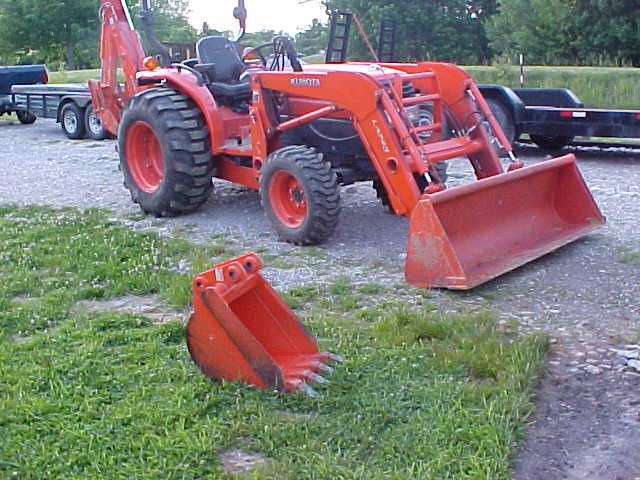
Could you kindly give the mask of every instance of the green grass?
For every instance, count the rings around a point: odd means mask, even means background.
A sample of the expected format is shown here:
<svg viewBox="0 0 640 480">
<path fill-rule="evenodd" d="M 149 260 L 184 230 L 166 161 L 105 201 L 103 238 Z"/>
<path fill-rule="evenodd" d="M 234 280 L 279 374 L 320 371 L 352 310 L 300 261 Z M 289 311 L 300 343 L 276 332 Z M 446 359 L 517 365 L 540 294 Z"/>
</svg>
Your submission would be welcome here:
<svg viewBox="0 0 640 480">
<path fill-rule="evenodd" d="M 100 69 L 94 69 L 92 70 L 74 70 L 68 71 L 64 70 L 60 71 L 49 71 L 49 83 L 84 83 L 91 79 L 100 79 L 101 73 Z"/>
<path fill-rule="evenodd" d="M 621 263 L 634 265 L 636 264 L 640 264 L 640 251 L 636 249 L 629 247 L 625 247 L 620 249 L 620 255 L 618 261 Z"/>
<path fill-rule="evenodd" d="M 577 67 L 556 67 L 526 66 L 525 86 L 533 88 L 567 88 L 573 91 L 587 107 L 596 108 L 607 108 L 640 109 L 640 69 L 635 68 Z M 492 67 L 484 66 L 467 66 L 463 67 L 480 83 L 503 85 L 513 87 L 519 87 L 519 67 L 503 66 Z"/>
<path fill-rule="evenodd" d="M 524 421 L 531 408 L 532 386 L 544 355 L 545 341 L 540 336 L 514 337 L 500 329 L 490 314 L 442 316 L 433 305 L 409 308 L 392 299 L 393 291 L 380 291 L 381 299 L 366 318 L 323 309 L 321 299 L 350 296 L 372 300 L 340 279 L 331 285 L 296 289 L 288 295 L 305 305 L 305 322 L 318 337 L 323 348 L 339 353 L 347 359 L 331 376 L 332 384 L 320 389 L 323 399 L 261 391 L 241 384 L 212 384 L 192 364 L 183 340 L 183 323 L 176 321 L 157 326 L 143 316 L 118 313 L 97 314 L 69 308 L 80 298 L 106 298 L 126 293 L 158 293 L 178 306 L 187 303 L 190 276 L 171 271 L 177 260 L 187 258 L 196 272 L 209 256 L 186 242 L 163 239 L 153 234 L 132 231 L 107 220 L 101 212 L 12 207 L 0 209 L 0 243 L 3 268 L 0 272 L 0 377 L 0 478 L 39 479 L 198 479 L 237 478 L 223 472 L 216 453 L 233 446 L 262 455 L 268 462 L 248 474 L 246 478 L 283 479 L 510 479 L 509 461 Z"/>
</svg>

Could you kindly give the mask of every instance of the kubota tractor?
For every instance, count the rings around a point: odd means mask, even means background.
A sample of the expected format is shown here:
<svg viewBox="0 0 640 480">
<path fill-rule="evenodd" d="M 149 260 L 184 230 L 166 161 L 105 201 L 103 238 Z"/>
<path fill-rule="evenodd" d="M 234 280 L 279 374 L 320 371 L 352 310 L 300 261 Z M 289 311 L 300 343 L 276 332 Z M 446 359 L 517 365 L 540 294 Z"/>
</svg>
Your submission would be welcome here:
<svg viewBox="0 0 640 480">
<path fill-rule="evenodd" d="M 526 168 L 517 160 L 472 78 L 454 65 L 442 63 L 358 63 L 301 65 L 292 43 L 283 36 L 239 54 L 238 42 L 212 35 L 197 42 L 197 59 L 161 66 L 155 57 L 146 57 L 123 0 L 100 0 L 102 80 L 90 82 L 93 103 L 106 129 L 117 136 L 124 181 L 133 199 L 146 212 L 162 217 L 195 211 L 211 195 L 213 176 L 258 190 L 267 216 L 281 238 L 300 245 L 323 242 L 336 229 L 340 208 L 340 185 L 370 180 L 393 212 L 410 218 L 406 268 L 406 281 L 419 286 L 469 289 L 570 242 L 605 223 L 576 165 L 572 154 Z M 191 353 L 204 372 L 215 378 L 242 378 L 264 388 L 301 389 L 331 356 L 320 352 L 291 312 L 259 275 L 259 260 L 250 255 L 220 265 L 198 276 L 194 283 L 194 312 L 186 332 Z M 470 161 L 478 181 L 447 189 L 442 161 Z M 234 11 L 244 33 L 246 13 L 243 0 Z M 505 170 L 497 153 L 496 141 L 509 158 Z M 142 0 L 145 24 L 149 26 L 149 0 Z M 124 85 L 117 82 L 117 66 L 123 67 Z M 261 65 L 245 58 L 256 55 Z M 148 31 L 152 45 L 161 46 Z"/>
<path fill-rule="evenodd" d="M 94 104 L 106 128 L 117 136 L 122 170 L 133 200 L 145 211 L 161 217 L 195 211 L 211 194 L 213 176 L 259 190 L 266 214 L 281 239 L 298 244 L 315 244 L 329 237 L 337 225 L 340 207 L 340 186 L 359 181 L 373 181 L 395 214 L 411 217 L 405 276 L 410 283 L 431 287 L 468 289 L 566 244 L 605 222 L 570 154 L 526 169 L 516 158 L 471 76 L 452 64 L 428 62 L 409 64 L 361 63 L 301 65 L 291 42 L 283 36 L 249 50 L 261 59 L 261 68 L 252 68 L 242 59 L 237 42 L 221 37 L 204 37 L 196 44 L 197 59 L 160 67 L 154 57 L 146 57 L 123 0 L 101 0 L 102 34 L 101 40 L 102 80 L 90 83 Z M 471 163 L 478 181 L 447 190 L 438 163 L 460 158 Z M 511 160 L 505 172 L 493 144 L 498 141 Z M 243 0 L 234 11 L 244 33 L 246 13 Z M 116 80 L 116 67 L 121 64 L 126 81 L 122 87 Z M 143 11 L 149 10 L 148 0 L 143 0 Z"/>
</svg>

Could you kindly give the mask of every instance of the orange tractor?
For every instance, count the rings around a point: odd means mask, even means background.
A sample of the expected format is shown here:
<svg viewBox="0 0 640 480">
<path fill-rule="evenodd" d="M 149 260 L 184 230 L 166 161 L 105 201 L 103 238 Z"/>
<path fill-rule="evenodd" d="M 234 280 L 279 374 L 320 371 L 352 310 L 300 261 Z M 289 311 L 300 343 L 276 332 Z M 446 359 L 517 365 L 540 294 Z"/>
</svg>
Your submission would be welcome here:
<svg viewBox="0 0 640 480">
<path fill-rule="evenodd" d="M 146 212 L 163 217 L 195 211 L 211 195 L 213 176 L 258 190 L 265 213 L 281 239 L 300 245 L 320 243 L 331 235 L 338 223 L 341 185 L 370 180 L 395 214 L 409 217 L 409 237 L 405 270 L 407 282 L 420 286 L 469 289 L 570 242 L 605 223 L 576 165 L 572 154 L 529 167 L 518 161 L 472 78 L 454 65 L 442 63 L 360 63 L 301 65 L 292 42 L 282 36 L 239 55 L 238 43 L 223 37 L 204 37 L 196 44 L 197 59 L 161 66 L 154 57 L 146 57 L 123 0 L 101 0 L 102 34 L 102 80 L 90 82 L 93 103 L 106 129 L 117 136 L 124 180 L 133 200 Z M 478 181 L 448 189 L 441 161 L 469 161 Z M 246 14 L 243 0 L 233 12 L 244 33 Z M 123 67 L 125 86 L 117 84 L 116 66 Z M 504 151 L 507 165 L 504 169 L 498 150 Z M 260 65 L 245 60 L 250 55 L 260 59 Z M 245 271 L 242 276 L 256 278 L 255 273 Z M 148 0 L 143 0 L 143 12 L 148 11 Z"/>
</svg>

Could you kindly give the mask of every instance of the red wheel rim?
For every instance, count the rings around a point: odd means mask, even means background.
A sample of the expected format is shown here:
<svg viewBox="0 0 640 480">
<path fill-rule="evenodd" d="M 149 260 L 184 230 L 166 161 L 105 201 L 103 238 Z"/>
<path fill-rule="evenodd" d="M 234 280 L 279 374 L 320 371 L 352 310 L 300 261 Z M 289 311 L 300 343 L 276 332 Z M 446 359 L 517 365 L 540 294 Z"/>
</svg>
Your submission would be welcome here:
<svg viewBox="0 0 640 480">
<path fill-rule="evenodd" d="M 128 130 L 125 144 L 127 165 L 130 173 L 134 181 L 139 188 L 145 192 L 152 193 L 158 189 L 164 177 L 164 162 L 162 149 L 160 143 L 151 126 L 147 123 L 143 121 L 135 121 Z"/>
<path fill-rule="evenodd" d="M 303 223 L 307 215 L 307 206 L 305 194 L 303 186 L 295 176 L 288 172 L 282 170 L 275 173 L 271 179 L 268 190 L 269 198 L 273 212 L 281 223 L 290 228 L 297 228 Z"/>
</svg>

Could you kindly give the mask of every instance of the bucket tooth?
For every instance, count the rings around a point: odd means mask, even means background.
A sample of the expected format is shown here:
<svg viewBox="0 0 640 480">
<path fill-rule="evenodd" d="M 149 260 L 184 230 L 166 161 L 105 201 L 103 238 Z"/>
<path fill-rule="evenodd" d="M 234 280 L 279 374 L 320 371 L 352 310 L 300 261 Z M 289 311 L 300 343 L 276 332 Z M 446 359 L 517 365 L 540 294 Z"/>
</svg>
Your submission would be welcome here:
<svg viewBox="0 0 640 480">
<path fill-rule="evenodd" d="M 307 380 L 315 383 L 322 384 L 326 384 L 331 383 L 327 379 L 320 375 L 316 373 L 311 371 L 308 371 L 304 373 L 303 377 Z"/>
<path fill-rule="evenodd" d="M 334 370 L 335 369 L 330 366 L 322 363 L 318 367 L 318 371 L 328 374 L 334 373 L 333 372 Z"/>
<path fill-rule="evenodd" d="M 281 391 L 302 391 L 311 396 L 318 394 L 306 384 L 305 380 L 322 384 L 328 381 L 316 371 L 328 372 L 323 362 L 342 358 L 333 354 L 319 351 L 315 337 L 310 333 L 276 292 L 259 273 L 262 264 L 256 254 L 248 254 L 219 264 L 195 277 L 193 284 L 193 312 L 186 328 L 187 345 L 194 361 L 207 376 L 215 380 L 243 381 L 263 389 L 273 389 Z"/>
<path fill-rule="evenodd" d="M 305 382 L 301 382 L 296 388 L 296 390 L 312 398 L 320 398 L 320 395 L 316 390 L 311 387 Z"/>
<path fill-rule="evenodd" d="M 337 354 L 332 353 L 328 353 L 328 358 L 332 361 L 336 363 L 344 363 L 344 358 L 341 356 Z"/>
</svg>

